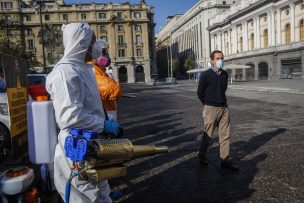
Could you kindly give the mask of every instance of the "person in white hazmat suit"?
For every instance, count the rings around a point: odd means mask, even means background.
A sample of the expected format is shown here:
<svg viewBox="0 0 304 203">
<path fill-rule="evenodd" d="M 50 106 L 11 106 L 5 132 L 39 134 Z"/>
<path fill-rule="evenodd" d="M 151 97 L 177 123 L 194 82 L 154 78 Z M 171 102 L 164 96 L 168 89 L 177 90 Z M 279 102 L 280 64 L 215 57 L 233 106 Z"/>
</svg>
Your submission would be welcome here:
<svg viewBox="0 0 304 203">
<path fill-rule="evenodd" d="M 95 42 L 95 35 L 87 23 L 72 23 L 62 26 L 63 36 L 63 43 L 65 48 L 63 57 L 55 66 L 52 72 L 48 75 L 46 83 L 46 88 L 51 97 L 55 111 L 56 121 L 60 128 L 60 132 L 58 136 L 58 142 L 55 149 L 54 168 L 54 180 L 56 188 L 61 197 L 65 200 L 65 189 L 66 183 L 70 175 L 72 163 L 70 159 L 65 156 L 64 144 L 65 139 L 68 135 L 68 128 L 73 127 L 92 131 L 100 133 L 103 132 L 117 134 L 118 130 L 119 124 L 114 121 L 105 121 L 105 114 L 101 103 L 96 81 L 93 70 L 93 65 L 84 63 L 92 60 L 92 47 Z M 106 203 L 113 202 L 109 196 L 110 190 L 107 180 L 96 182 L 80 181 L 76 176 L 72 181 L 70 196 L 70 203 L 77 203 L 102 202 Z"/>
</svg>

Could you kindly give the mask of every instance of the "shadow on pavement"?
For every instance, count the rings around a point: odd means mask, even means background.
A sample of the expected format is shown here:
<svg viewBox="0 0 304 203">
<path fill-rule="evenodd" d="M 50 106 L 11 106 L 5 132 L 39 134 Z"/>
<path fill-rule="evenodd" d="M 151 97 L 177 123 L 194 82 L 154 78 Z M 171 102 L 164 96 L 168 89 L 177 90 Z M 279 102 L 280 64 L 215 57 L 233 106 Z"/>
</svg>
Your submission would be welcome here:
<svg viewBox="0 0 304 203">
<path fill-rule="evenodd" d="M 122 190 L 124 196 L 121 202 L 235 202 L 245 200 L 252 196 L 256 190 L 252 184 L 259 170 L 259 164 L 265 161 L 270 154 L 264 153 L 256 153 L 258 149 L 275 137 L 285 132 L 284 127 L 279 129 L 252 137 L 247 141 L 238 141 L 231 144 L 232 156 L 237 160 L 241 171 L 237 174 L 221 169 L 219 163 L 219 146 L 213 147 L 209 150 L 208 155 L 210 162 L 207 168 L 199 166 L 197 155 L 197 143 L 187 136 L 182 136 L 175 140 L 173 139 L 168 142 L 163 143 L 171 146 L 178 145 L 184 142 L 189 144 L 189 146 L 185 146 L 166 154 L 132 165 L 129 169 L 129 175 L 116 181 L 114 180 L 110 185 Z M 196 137 L 198 133 L 193 133 L 192 137 Z"/>
</svg>

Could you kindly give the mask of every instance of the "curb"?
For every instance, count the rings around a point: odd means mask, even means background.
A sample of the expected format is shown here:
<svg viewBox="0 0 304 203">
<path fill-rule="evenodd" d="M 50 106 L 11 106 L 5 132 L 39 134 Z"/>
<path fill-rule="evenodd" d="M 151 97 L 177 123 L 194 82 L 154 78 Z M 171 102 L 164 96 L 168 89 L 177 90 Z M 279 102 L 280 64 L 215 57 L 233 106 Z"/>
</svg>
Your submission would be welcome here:
<svg viewBox="0 0 304 203">
<path fill-rule="evenodd" d="M 249 86 L 228 86 L 229 89 L 242 90 L 254 91 L 269 92 L 283 93 L 298 94 L 304 95 L 304 89 L 298 89 L 280 88 L 263 87 Z"/>
</svg>

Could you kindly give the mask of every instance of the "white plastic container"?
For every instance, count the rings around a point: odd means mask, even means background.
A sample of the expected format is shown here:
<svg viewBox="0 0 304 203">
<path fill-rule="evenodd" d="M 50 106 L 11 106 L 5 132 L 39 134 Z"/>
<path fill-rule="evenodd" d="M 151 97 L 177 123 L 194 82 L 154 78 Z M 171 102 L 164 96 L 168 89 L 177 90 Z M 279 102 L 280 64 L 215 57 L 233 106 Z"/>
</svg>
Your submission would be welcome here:
<svg viewBox="0 0 304 203">
<path fill-rule="evenodd" d="M 29 168 L 28 172 L 25 174 L 20 176 L 14 177 L 9 177 L 4 175 L 0 182 L 1 182 L 1 192 L 6 195 L 14 195 L 19 194 L 27 190 L 32 183 L 34 179 L 34 174 L 33 169 Z"/>
<path fill-rule="evenodd" d="M 39 164 L 52 163 L 54 160 L 55 151 L 55 147 L 57 142 L 57 134 L 55 116 L 53 105 L 51 101 L 29 101 L 27 104 L 27 111 L 28 133 L 28 139 L 29 153 L 30 161 L 35 164 Z"/>
</svg>

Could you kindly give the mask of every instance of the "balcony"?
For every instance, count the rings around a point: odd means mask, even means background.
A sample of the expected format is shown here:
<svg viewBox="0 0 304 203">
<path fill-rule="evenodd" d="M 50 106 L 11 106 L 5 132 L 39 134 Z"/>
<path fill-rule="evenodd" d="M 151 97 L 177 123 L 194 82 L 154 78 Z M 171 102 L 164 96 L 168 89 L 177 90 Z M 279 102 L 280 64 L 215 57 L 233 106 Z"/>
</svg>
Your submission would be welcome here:
<svg viewBox="0 0 304 203">
<path fill-rule="evenodd" d="M 289 50 L 289 51 L 295 49 L 299 48 L 304 47 L 304 41 L 299 41 L 301 42 L 297 42 L 288 44 L 273 46 L 265 48 L 257 49 L 244 52 L 236 54 L 232 54 L 225 57 L 225 60 L 230 60 L 235 58 L 246 57 L 255 56 L 253 55 L 267 54 Z"/>
<path fill-rule="evenodd" d="M 117 42 L 118 47 L 127 47 L 127 44 L 125 43 L 120 43 L 122 42 L 118 43 Z"/>
<path fill-rule="evenodd" d="M 141 42 L 135 42 L 136 47 L 143 47 L 143 43 Z"/>
</svg>

